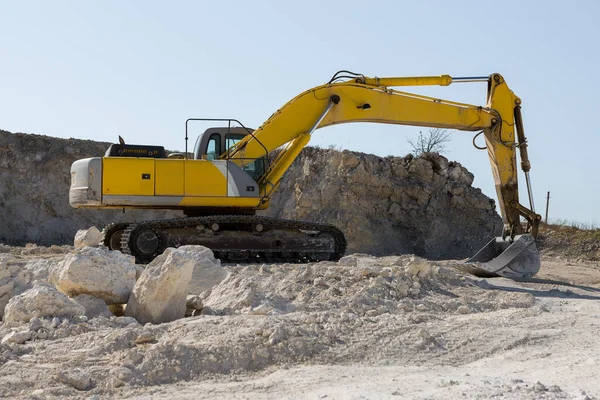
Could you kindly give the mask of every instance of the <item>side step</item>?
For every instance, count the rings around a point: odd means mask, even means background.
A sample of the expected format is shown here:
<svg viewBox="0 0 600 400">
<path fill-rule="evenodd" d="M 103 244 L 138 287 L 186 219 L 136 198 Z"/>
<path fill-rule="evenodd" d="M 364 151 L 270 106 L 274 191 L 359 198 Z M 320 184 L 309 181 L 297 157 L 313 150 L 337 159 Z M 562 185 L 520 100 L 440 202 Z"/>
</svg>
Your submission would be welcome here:
<svg viewBox="0 0 600 400">
<path fill-rule="evenodd" d="M 510 278 L 525 278 L 532 277 L 540 270 L 540 256 L 536 246 L 534 237 L 530 234 L 522 234 L 514 237 L 514 239 L 509 238 L 505 239 L 498 237 L 494 238 L 476 254 L 466 262 L 462 269 L 474 275 L 482 277 L 491 277 L 498 276 Z"/>
</svg>

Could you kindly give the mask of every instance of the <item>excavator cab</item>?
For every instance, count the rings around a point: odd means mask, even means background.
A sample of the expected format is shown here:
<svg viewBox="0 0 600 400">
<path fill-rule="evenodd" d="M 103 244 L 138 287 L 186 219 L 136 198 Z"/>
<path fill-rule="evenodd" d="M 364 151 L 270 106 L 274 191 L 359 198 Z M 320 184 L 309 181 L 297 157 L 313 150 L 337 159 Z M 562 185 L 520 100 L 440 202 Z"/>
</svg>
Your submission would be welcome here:
<svg viewBox="0 0 600 400">
<path fill-rule="evenodd" d="M 231 148 L 245 137 L 255 131 L 251 128 L 239 127 L 213 127 L 207 129 L 197 138 L 193 152 L 193 158 L 197 160 L 203 159 L 211 161 L 217 160 L 223 158 L 228 158 L 228 153 Z M 258 181 L 265 171 L 268 166 L 268 159 L 266 156 L 253 160 L 248 160 L 248 162 L 243 164 L 242 169 L 256 181 Z"/>
</svg>

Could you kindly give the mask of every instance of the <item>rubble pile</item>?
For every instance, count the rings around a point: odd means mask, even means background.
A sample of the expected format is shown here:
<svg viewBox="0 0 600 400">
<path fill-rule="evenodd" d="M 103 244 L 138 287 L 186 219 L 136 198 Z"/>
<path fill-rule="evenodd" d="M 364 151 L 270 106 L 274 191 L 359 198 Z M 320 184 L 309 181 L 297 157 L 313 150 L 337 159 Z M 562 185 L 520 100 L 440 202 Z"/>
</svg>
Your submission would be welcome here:
<svg viewBox="0 0 600 400">
<path fill-rule="evenodd" d="M 0 327 L 0 366 L 5 374 L 18 373 L 23 384 L 0 388 L 0 398 L 14 395 L 17 386 L 25 395 L 75 396 L 80 392 L 116 395 L 124 390 L 194 379 L 207 375 L 261 370 L 269 366 L 312 361 L 327 363 L 376 360 L 382 357 L 419 358 L 424 349 L 439 360 L 452 360 L 453 355 L 434 344 L 445 339 L 446 349 L 458 340 L 436 333 L 435 315 L 465 315 L 507 309 L 522 309 L 525 314 L 535 312 L 533 297 L 523 293 L 495 293 L 454 269 L 451 262 L 432 262 L 412 255 L 377 257 L 356 254 L 344 257 L 340 261 L 305 264 L 221 265 L 209 249 L 199 246 L 184 246 L 177 249 L 169 249 L 140 272 L 129 256 L 100 247 L 70 248 L 67 254 L 54 252 L 51 248 L 38 247 L 38 256 L 20 255 L 13 249 L 1 255 L 0 269 L 11 290 L 4 290 L 4 314 Z M 15 369 L 25 359 L 31 362 L 53 363 L 44 371 Z M 382 349 L 377 337 L 386 337 L 389 345 Z"/>
</svg>

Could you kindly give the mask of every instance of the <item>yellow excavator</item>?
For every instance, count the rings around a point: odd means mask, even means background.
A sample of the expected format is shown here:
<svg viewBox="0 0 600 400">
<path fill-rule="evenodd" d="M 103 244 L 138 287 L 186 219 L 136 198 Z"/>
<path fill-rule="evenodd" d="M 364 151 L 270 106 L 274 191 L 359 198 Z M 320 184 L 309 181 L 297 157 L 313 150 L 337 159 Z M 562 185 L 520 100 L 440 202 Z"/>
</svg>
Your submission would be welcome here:
<svg viewBox="0 0 600 400">
<path fill-rule="evenodd" d="M 309 141 L 314 130 L 332 125 L 353 122 L 368 122 L 442 128 L 478 132 L 484 135 L 504 224 L 502 235 L 495 238 L 464 264 L 471 273 L 484 276 L 531 277 L 540 269 L 540 258 L 535 243 L 540 217 L 534 210 L 529 174 L 530 166 L 521 113 L 521 101 L 509 88 L 500 73 L 482 77 L 460 77 L 442 76 L 373 78 L 347 71 L 338 71 L 327 84 L 312 88 L 298 95 L 278 110 L 256 130 L 246 128 L 235 119 L 190 119 L 186 121 L 185 153 L 167 154 L 162 146 L 127 145 L 122 141 L 110 146 L 104 157 L 93 157 L 75 161 L 71 168 L 70 205 L 77 208 L 135 208 L 183 210 L 187 217 L 134 223 L 117 223 L 104 227 L 104 245 L 134 256 L 139 262 L 148 263 L 168 247 L 197 244 L 211 248 L 218 259 L 234 262 L 305 262 L 338 259 L 344 255 L 346 243 L 343 233 L 330 225 L 257 216 L 254 212 L 268 208 L 271 197 L 289 167 Z M 471 105 L 399 91 L 391 87 L 435 85 L 445 86 L 460 82 L 487 82 L 487 102 L 485 106 Z M 188 124 L 196 120 L 213 121 L 222 126 L 206 130 L 197 140 L 192 153 L 188 153 Z M 529 208 L 519 202 L 517 173 L 517 149 L 526 178 Z"/>
</svg>

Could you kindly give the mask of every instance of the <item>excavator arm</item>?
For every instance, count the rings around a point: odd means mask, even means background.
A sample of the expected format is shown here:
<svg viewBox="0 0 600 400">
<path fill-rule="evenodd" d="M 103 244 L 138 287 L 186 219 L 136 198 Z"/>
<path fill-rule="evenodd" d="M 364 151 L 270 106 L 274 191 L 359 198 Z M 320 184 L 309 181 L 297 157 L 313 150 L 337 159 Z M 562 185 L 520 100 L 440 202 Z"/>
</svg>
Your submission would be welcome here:
<svg viewBox="0 0 600 400">
<path fill-rule="evenodd" d="M 526 175 L 531 209 L 533 205 L 529 181 L 529 163 L 520 110 L 521 101 L 509 88 L 501 75 L 495 74 L 485 78 L 453 78 L 447 75 L 432 77 L 373 78 L 357 75 L 346 81 L 336 83 L 337 73 L 330 83 L 313 88 L 298 95 L 277 111 L 254 132 L 228 151 L 227 157 L 242 165 L 284 145 L 284 147 L 259 182 L 263 202 L 267 202 L 287 170 L 309 140 L 314 130 L 332 125 L 353 122 L 368 122 L 420 126 L 483 132 L 491 166 L 504 224 L 503 238 L 516 236 L 529 232 L 535 237 L 540 218 L 534 211 L 519 202 L 516 151 L 520 151 L 522 169 Z M 389 87 L 435 85 L 446 86 L 454 82 L 483 80 L 488 82 L 487 103 L 485 107 L 449 101 L 395 90 Z M 521 226 L 520 215 L 528 221 L 526 229 Z"/>
</svg>

